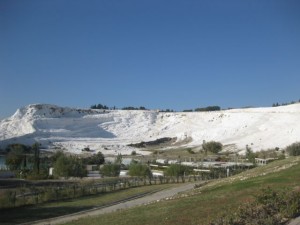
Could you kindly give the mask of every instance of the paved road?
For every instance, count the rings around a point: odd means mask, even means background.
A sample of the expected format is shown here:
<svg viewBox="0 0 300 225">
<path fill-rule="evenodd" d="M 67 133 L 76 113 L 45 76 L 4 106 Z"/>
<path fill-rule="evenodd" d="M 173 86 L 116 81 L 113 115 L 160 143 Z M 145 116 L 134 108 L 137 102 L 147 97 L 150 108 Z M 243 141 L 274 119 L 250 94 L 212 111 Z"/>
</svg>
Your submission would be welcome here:
<svg viewBox="0 0 300 225">
<path fill-rule="evenodd" d="M 160 191 L 147 196 L 146 196 L 114 205 L 99 209 L 94 209 L 81 212 L 68 215 L 39 221 L 27 223 L 29 224 L 42 225 L 49 225 L 60 224 L 76 220 L 83 217 L 90 216 L 94 216 L 113 212 L 118 210 L 123 209 L 129 208 L 145 204 L 159 200 L 171 197 L 181 192 L 182 192 L 193 189 L 195 184 L 196 183 L 186 183 L 177 187 Z"/>
</svg>

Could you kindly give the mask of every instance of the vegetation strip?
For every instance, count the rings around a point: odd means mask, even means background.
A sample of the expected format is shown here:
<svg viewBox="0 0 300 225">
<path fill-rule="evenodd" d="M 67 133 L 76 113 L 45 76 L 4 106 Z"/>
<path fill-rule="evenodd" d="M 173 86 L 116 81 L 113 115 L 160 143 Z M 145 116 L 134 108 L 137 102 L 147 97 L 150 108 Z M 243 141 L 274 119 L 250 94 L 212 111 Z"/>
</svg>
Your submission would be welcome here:
<svg viewBox="0 0 300 225">
<path fill-rule="evenodd" d="M 126 202 L 132 200 L 136 199 L 149 195 L 153 194 L 159 191 L 164 190 L 162 189 L 159 190 L 151 191 L 140 194 L 133 196 L 117 201 L 110 203 L 105 204 L 100 206 L 97 206 L 91 209 L 85 210 L 78 212 L 65 215 L 52 218 L 45 219 L 29 222 L 32 224 L 36 224 L 45 222 L 49 222 L 54 219 L 60 219 L 67 218 L 72 216 L 81 215 L 86 213 L 95 211 L 101 209 L 111 206 Z M 21 225 L 28 225 L 28 222 L 24 223 L 18 224 Z"/>
<path fill-rule="evenodd" d="M 162 201 L 158 203 L 115 212 L 99 216 L 79 219 L 78 221 L 74 221 L 65 224 L 77 225 L 82 224 L 97 225 L 97 221 L 101 220 L 101 224 L 106 225 L 111 225 L 115 224 L 122 225 L 129 224 L 134 225 L 138 225 L 142 223 L 145 225 L 154 225 L 158 224 L 171 225 L 188 224 L 192 225 L 201 224 L 207 224 L 225 214 L 230 214 L 236 212 L 239 207 L 248 202 L 254 202 L 256 196 L 261 195 L 261 190 L 269 187 L 276 193 L 280 193 L 285 190 L 299 190 L 300 186 L 300 170 L 299 157 L 291 157 L 286 160 L 276 161 L 264 166 L 250 170 L 236 176 L 211 182 L 205 186 L 194 190 L 188 193 L 187 192 L 177 198 L 173 198 L 167 201 Z"/>
</svg>

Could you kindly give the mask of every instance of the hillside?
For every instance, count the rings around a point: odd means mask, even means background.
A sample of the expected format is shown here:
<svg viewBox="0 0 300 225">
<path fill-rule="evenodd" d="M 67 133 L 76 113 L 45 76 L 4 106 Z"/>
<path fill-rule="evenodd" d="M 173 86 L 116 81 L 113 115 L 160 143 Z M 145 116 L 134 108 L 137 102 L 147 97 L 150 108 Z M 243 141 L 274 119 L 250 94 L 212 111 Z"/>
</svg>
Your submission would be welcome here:
<svg viewBox="0 0 300 225">
<path fill-rule="evenodd" d="M 0 122 L 0 146 L 18 142 L 30 144 L 37 140 L 46 148 L 64 148 L 75 153 L 80 153 L 82 148 L 89 147 L 93 150 L 99 150 L 106 154 L 115 154 L 119 152 L 123 154 L 130 154 L 133 148 L 127 146 L 128 144 L 154 140 L 165 137 L 176 137 L 176 143 L 191 146 L 198 146 L 202 144 L 203 140 L 210 141 L 210 140 L 219 141 L 225 144 L 234 144 L 237 150 L 243 150 L 247 144 L 255 151 L 277 147 L 282 148 L 294 142 L 299 141 L 300 133 L 300 104 L 268 108 L 256 108 L 238 109 L 210 112 L 187 112 L 169 113 L 153 111 L 102 110 L 78 109 L 42 104 L 33 104 L 17 110 L 14 115 Z M 143 154 L 147 153 L 137 150 Z"/>
<path fill-rule="evenodd" d="M 108 213 L 104 215 L 90 216 L 64 224 L 73 225 L 82 224 L 97 225 L 101 220 L 101 224 L 110 225 L 118 224 L 123 225 L 129 224 L 134 225 L 144 224 L 145 225 L 154 225 L 158 224 L 171 225 L 179 225 L 183 224 L 198 225 L 205 225 L 218 218 L 225 215 L 234 215 L 243 204 L 253 201 L 255 197 L 262 193 L 262 189 L 271 188 L 278 191 L 289 193 L 294 190 L 299 190 L 300 170 L 299 157 L 291 157 L 287 159 L 273 162 L 265 166 L 255 168 L 242 173 L 235 176 L 210 182 L 208 184 L 190 191 L 182 193 L 174 197 L 139 207 L 116 211 L 112 213 Z M 254 222 L 246 224 L 280 224 L 278 223 L 269 223 L 267 219 L 262 223 L 256 223 Z M 247 218 L 254 214 L 243 215 Z M 263 211 L 260 207 L 259 212 Z M 233 223 L 236 224 L 245 224 L 243 223 Z"/>
</svg>

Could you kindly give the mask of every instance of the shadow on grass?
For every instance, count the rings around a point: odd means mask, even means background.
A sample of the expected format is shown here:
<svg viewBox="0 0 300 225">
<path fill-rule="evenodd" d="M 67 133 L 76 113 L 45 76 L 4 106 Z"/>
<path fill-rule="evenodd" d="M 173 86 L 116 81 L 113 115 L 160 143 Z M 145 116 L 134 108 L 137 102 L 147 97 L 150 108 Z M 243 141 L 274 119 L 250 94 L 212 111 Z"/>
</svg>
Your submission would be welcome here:
<svg viewBox="0 0 300 225">
<path fill-rule="evenodd" d="M 86 210 L 93 208 L 93 207 L 80 206 L 68 207 L 64 206 L 60 207 L 47 207 L 39 206 L 41 207 L 31 206 L 30 207 L 26 206 L 28 207 L 21 207 L 12 209 L 8 209 L 0 210 L 0 224 L 3 225 L 12 225 L 16 224 L 34 222 L 32 221 L 47 219 L 49 218 L 61 216 Z"/>
</svg>

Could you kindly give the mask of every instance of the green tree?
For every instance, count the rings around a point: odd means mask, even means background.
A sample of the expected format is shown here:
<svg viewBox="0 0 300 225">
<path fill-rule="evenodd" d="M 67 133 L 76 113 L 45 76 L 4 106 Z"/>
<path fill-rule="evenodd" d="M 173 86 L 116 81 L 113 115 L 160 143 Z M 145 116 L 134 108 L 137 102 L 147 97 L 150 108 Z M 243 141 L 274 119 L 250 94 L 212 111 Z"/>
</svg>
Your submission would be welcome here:
<svg viewBox="0 0 300 225">
<path fill-rule="evenodd" d="M 184 176 L 189 174 L 191 170 L 189 167 L 179 164 L 173 164 L 169 166 L 165 172 L 165 173 L 167 176 L 171 176 L 176 177 L 178 183 L 179 178 L 181 177 L 184 182 Z"/>
<path fill-rule="evenodd" d="M 147 165 L 139 163 L 133 162 L 132 162 L 129 167 L 129 175 L 132 176 L 137 176 L 147 178 L 152 178 L 152 173 L 150 169 Z"/>
<path fill-rule="evenodd" d="M 75 156 L 72 156 L 71 159 L 72 162 L 71 166 L 71 170 L 70 175 L 75 177 L 79 177 L 81 178 L 86 176 L 87 175 L 87 171 L 85 166 L 82 160 L 79 158 Z"/>
<path fill-rule="evenodd" d="M 245 154 L 246 158 L 247 160 L 248 158 L 248 161 L 255 164 L 255 161 L 256 155 L 248 145 L 246 145 L 246 156 Z"/>
<path fill-rule="evenodd" d="M 105 161 L 104 155 L 100 152 L 98 152 L 98 153 L 91 156 L 87 158 L 83 159 L 83 162 L 86 164 L 91 164 L 102 165 Z"/>
<path fill-rule="evenodd" d="M 198 112 L 213 111 L 219 111 L 222 109 L 218 106 L 207 106 L 209 107 L 201 108 L 196 108 L 195 111 Z"/>
<path fill-rule="evenodd" d="M 300 155 L 300 142 L 295 142 L 297 143 L 294 143 L 286 147 L 286 152 L 291 156 L 296 156 Z"/>
<path fill-rule="evenodd" d="M 86 175 L 86 169 L 82 161 L 82 160 L 75 156 L 68 156 L 64 154 L 60 154 L 60 155 L 56 160 L 54 163 L 54 176 L 57 177 L 72 177 L 70 176 L 77 177 L 82 177 Z"/>
<path fill-rule="evenodd" d="M 118 154 L 115 160 L 115 164 L 119 164 L 120 166 L 122 164 L 123 158 L 122 154 Z"/>
<path fill-rule="evenodd" d="M 25 164 L 27 163 L 26 156 L 29 152 L 30 150 L 27 146 L 20 144 L 10 144 L 6 149 L 6 150 L 8 153 L 6 157 L 6 165 L 12 170 L 17 170 L 22 168 L 26 168 L 27 165 Z"/>
<path fill-rule="evenodd" d="M 95 105 L 97 104 L 93 105 L 89 108 L 94 109 L 108 109 L 108 106 L 100 104 Z"/>
<path fill-rule="evenodd" d="M 35 142 L 32 146 L 32 151 L 34 152 L 33 165 L 33 169 L 34 173 L 39 174 L 40 170 L 40 144 L 36 142 L 36 144 Z"/>
<path fill-rule="evenodd" d="M 120 172 L 121 166 L 120 164 L 112 163 L 108 164 L 103 165 L 103 166 L 100 171 L 102 175 L 110 177 L 115 177 L 119 176 Z"/>
<path fill-rule="evenodd" d="M 210 141 L 208 142 L 204 142 L 202 145 L 203 150 L 207 153 L 208 152 L 210 152 L 215 154 L 219 153 L 222 149 L 223 147 L 221 143 L 220 142 Z"/>
<path fill-rule="evenodd" d="M 53 172 L 55 177 L 68 177 L 70 176 L 70 172 L 71 162 L 68 157 L 64 154 L 63 154 L 59 156 L 58 157 L 55 161 L 53 167 L 54 167 L 54 171 Z"/>
</svg>

